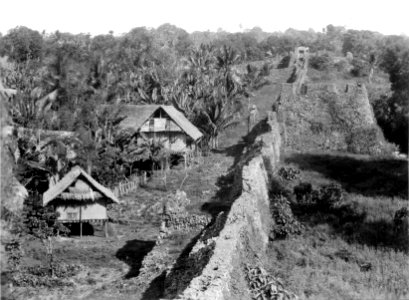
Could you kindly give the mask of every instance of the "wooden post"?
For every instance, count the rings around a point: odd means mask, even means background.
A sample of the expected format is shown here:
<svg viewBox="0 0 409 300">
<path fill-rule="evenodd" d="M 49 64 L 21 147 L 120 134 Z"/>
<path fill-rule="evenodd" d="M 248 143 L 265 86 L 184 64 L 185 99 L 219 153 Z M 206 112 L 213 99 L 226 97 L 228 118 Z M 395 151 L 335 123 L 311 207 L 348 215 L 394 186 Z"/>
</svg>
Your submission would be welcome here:
<svg viewBox="0 0 409 300">
<path fill-rule="evenodd" d="M 108 236 L 108 220 L 104 220 L 104 226 L 105 238 L 109 237 Z"/>
<path fill-rule="evenodd" d="M 80 209 L 79 214 L 80 230 L 80 240 L 82 237 L 82 207 L 80 204 L 79 211 Z"/>
</svg>

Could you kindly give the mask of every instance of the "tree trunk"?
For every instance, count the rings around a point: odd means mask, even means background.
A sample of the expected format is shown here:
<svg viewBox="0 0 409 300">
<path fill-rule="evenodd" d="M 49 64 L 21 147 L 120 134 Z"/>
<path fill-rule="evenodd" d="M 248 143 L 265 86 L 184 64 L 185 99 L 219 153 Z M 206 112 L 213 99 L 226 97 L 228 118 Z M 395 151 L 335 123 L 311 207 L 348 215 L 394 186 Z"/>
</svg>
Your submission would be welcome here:
<svg viewBox="0 0 409 300">
<path fill-rule="evenodd" d="M 92 163 L 89 159 L 87 162 L 87 172 L 91 177 L 92 167 Z"/>
<path fill-rule="evenodd" d="M 370 71 L 368 76 L 368 80 L 370 84 L 373 76 L 374 70 L 373 66 L 371 66 Z"/>
</svg>

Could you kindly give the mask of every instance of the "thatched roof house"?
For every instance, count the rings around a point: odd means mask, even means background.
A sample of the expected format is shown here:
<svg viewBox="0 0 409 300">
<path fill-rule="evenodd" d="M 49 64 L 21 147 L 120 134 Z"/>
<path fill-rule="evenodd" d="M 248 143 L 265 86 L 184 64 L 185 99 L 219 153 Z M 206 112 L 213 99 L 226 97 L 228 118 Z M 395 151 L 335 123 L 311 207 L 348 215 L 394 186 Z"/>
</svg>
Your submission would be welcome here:
<svg viewBox="0 0 409 300">
<path fill-rule="evenodd" d="M 102 223 L 107 224 L 108 219 L 106 205 L 112 203 L 119 203 L 119 201 L 112 191 L 103 186 L 96 181 L 81 168 L 76 166 L 58 182 L 47 190 L 43 195 L 43 205 L 53 205 L 60 215 L 58 221 L 66 223 L 84 222 L 93 223 Z"/>
<path fill-rule="evenodd" d="M 165 148 L 174 152 L 188 152 L 195 149 L 197 144 L 203 135 L 198 128 L 191 123 L 184 115 L 184 114 L 172 106 L 160 105 L 125 105 L 121 107 L 120 113 L 124 115 L 125 119 L 119 124 L 120 129 L 125 130 L 132 130 L 138 133 L 142 133 L 150 139 L 154 139 L 163 143 Z"/>
</svg>

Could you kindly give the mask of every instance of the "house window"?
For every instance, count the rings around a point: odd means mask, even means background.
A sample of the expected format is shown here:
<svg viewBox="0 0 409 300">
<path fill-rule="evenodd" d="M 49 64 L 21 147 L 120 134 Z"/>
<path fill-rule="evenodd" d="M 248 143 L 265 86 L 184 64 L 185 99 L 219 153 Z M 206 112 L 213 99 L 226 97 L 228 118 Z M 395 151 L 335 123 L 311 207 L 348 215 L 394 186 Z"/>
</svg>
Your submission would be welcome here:
<svg viewBox="0 0 409 300">
<path fill-rule="evenodd" d="M 67 213 L 67 218 L 71 220 L 79 219 L 78 218 L 78 213 L 76 212 L 71 212 Z"/>
<path fill-rule="evenodd" d="M 170 133 L 170 143 L 173 144 L 176 142 L 177 138 L 177 134 L 173 133 Z"/>
<path fill-rule="evenodd" d="M 154 122 L 155 124 L 154 118 L 153 118 L 149 120 L 149 131 L 154 131 Z"/>
</svg>

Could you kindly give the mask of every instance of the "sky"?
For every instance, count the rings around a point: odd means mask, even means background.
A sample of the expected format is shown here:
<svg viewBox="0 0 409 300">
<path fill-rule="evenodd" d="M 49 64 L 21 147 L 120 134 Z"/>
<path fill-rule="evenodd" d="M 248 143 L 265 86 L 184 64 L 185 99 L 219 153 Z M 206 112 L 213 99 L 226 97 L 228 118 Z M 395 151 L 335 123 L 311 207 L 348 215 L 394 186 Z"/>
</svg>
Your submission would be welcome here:
<svg viewBox="0 0 409 300">
<path fill-rule="evenodd" d="M 92 35 L 105 34 L 112 30 L 116 36 L 127 32 L 132 28 L 144 26 L 149 28 L 155 28 L 164 23 L 169 23 L 182 28 L 189 32 L 198 31 L 216 31 L 220 29 L 231 32 L 238 32 L 258 26 L 267 32 L 284 31 L 289 28 L 304 30 L 312 29 L 320 31 L 329 24 L 353 29 L 377 31 L 383 34 L 409 35 L 409 0 L 375 0 L 371 1 L 349 0 L 326 1 L 322 0 L 259 0 L 235 1 L 213 0 L 202 1 L 192 0 L 90 0 L 2 0 L 0 6 L 1 13 L 0 22 L 0 31 L 4 36 L 10 29 L 20 26 L 25 26 L 40 32 L 44 30 L 49 33 L 58 30 L 63 32 L 78 33 L 88 33 Z"/>
</svg>

